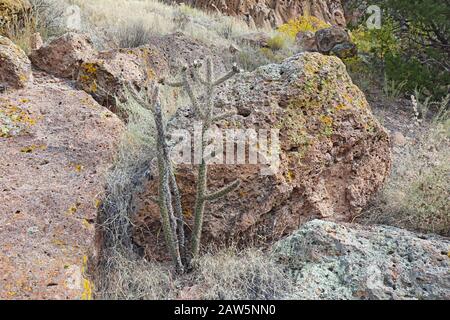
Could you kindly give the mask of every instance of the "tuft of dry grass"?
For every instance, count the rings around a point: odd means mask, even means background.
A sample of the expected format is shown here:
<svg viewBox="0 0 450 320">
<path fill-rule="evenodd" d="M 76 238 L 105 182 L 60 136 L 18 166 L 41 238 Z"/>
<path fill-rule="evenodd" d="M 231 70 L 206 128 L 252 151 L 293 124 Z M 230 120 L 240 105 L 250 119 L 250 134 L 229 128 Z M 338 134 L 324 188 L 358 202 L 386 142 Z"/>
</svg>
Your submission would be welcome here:
<svg viewBox="0 0 450 320">
<path fill-rule="evenodd" d="M 20 25 L 13 26 L 7 33 L 6 36 L 12 40 L 17 45 L 27 54 L 31 52 L 30 43 L 31 38 L 34 33 L 39 32 L 43 38 L 45 40 L 51 37 L 60 35 L 66 31 L 63 21 L 64 12 L 69 3 L 65 0 L 29 0 L 32 7 L 32 11 L 30 15 L 25 18 Z"/>
<path fill-rule="evenodd" d="M 208 254 L 202 257 L 197 261 L 196 282 L 200 288 L 201 295 L 203 299 L 226 300 L 270 300 L 283 299 L 287 298 L 293 289 L 293 282 L 285 273 L 282 266 L 274 261 L 265 253 L 259 250 L 250 248 L 242 251 L 238 251 L 234 249 L 227 249 L 214 254 Z"/>
<path fill-rule="evenodd" d="M 428 133 L 418 138 L 416 142 L 407 145 L 394 156 L 394 167 L 390 178 L 385 187 L 374 201 L 367 213 L 361 217 L 360 222 L 392 225 L 421 232 L 442 234 L 450 237 L 450 116 L 449 107 L 450 95 L 442 101 L 432 117 L 422 113 L 418 119 L 416 125 L 425 126 Z M 414 108 L 424 110 L 429 108 L 424 106 Z M 425 102 L 418 102 L 419 106 Z"/>
</svg>

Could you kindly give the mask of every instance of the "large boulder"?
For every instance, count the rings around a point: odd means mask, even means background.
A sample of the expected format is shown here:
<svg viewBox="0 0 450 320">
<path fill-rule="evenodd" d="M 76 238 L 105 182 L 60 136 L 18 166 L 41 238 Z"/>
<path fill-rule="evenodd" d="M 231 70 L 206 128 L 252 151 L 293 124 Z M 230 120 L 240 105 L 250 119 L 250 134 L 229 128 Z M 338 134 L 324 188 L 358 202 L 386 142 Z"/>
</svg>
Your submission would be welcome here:
<svg viewBox="0 0 450 320">
<path fill-rule="evenodd" d="M 296 37 L 296 42 L 301 52 L 302 51 L 314 51 L 329 55 L 334 55 L 342 59 L 350 58 L 356 56 L 358 52 L 357 46 L 352 42 L 348 31 L 343 28 L 336 26 L 319 30 L 314 34 L 310 32 L 299 32 Z"/>
<path fill-rule="evenodd" d="M 345 26 L 346 24 L 343 7 L 340 0 L 316 0 L 294 1 L 264 0 L 257 1 L 253 0 L 239 1 L 207 0 L 174 0 L 178 3 L 184 3 L 194 7 L 206 10 L 219 12 L 229 16 L 235 16 L 243 20 L 252 27 L 256 26 L 261 27 L 274 28 L 290 20 L 302 15 L 311 15 L 329 23 L 334 25 Z M 173 0 L 165 0 L 166 2 L 173 3 Z"/>
<path fill-rule="evenodd" d="M 210 166 L 208 183 L 210 190 L 215 190 L 238 178 L 242 180 L 242 185 L 235 191 L 224 198 L 208 204 L 206 210 L 204 235 L 205 243 L 219 243 L 262 239 L 270 242 L 294 231 L 302 224 L 314 218 L 349 221 L 356 217 L 382 185 L 389 173 L 391 165 L 391 156 L 389 136 L 373 115 L 363 93 L 352 82 L 342 61 L 335 57 L 312 53 L 302 53 L 288 59 L 282 63 L 264 66 L 251 73 L 240 74 L 223 89 L 216 101 L 222 112 L 235 111 L 237 115 L 218 124 L 218 129 L 280 129 L 280 167 L 270 175 L 261 174 L 267 167 L 262 164 L 228 165 L 218 164 Z M 160 228 L 158 208 L 143 194 L 140 212 L 136 219 L 140 229 L 138 242 L 147 246 L 149 251 L 153 250 L 154 238 Z M 183 204 L 188 222 L 192 224 L 192 210 L 194 203 L 196 166 L 182 165 L 177 168 L 177 178 L 183 194 Z M 172 121 L 172 127 L 192 130 L 194 121 L 189 110 L 181 109 Z M 149 193 L 157 193 L 156 179 L 149 184 Z"/>
<path fill-rule="evenodd" d="M 168 65 L 160 51 L 152 46 L 144 46 L 139 48 L 129 49 L 120 49 L 101 52 L 95 57 L 82 63 L 79 70 L 77 78 L 77 83 L 79 87 L 90 94 L 101 104 L 108 107 L 115 112 L 120 112 L 116 108 L 118 102 L 126 102 L 128 97 L 127 86 L 131 84 L 139 90 L 145 87 L 148 81 L 154 82 L 168 72 Z"/>
<path fill-rule="evenodd" d="M 16 89 L 25 87 L 33 81 L 31 66 L 31 64 L 26 54 L 8 38 L 0 36 L 0 86 L 8 88 L 14 88 Z"/>
<path fill-rule="evenodd" d="M 316 220 L 306 224 L 291 236 L 275 244 L 273 254 L 276 259 L 284 264 L 296 280 L 295 294 L 290 299 L 380 299 L 384 300 L 399 299 L 450 299 L 450 243 L 449 239 L 412 233 L 404 230 L 386 226 L 364 227 L 359 225 L 339 224 L 327 221 Z"/>
<path fill-rule="evenodd" d="M 4 94 L 0 98 L 0 128 L 3 123 L 2 115 L 10 118 L 12 124 L 20 126 L 20 131 L 9 132 L 6 138 L 0 137 L 0 275 L 0 299 L 81 299 L 83 292 L 88 297 L 89 283 L 81 280 L 84 259 L 93 248 L 97 203 L 104 189 L 106 172 L 113 163 L 116 144 L 120 139 L 124 125 L 112 112 L 97 104 L 86 92 L 75 90 L 66 81 L 35 72 L 36 82 L 27 88 Z"/>
<path fill-rule="evenodd" d="M 7 35 L 9 32 L 19 30 L 24 27 L 27 22 L 31 17 L 32 7 L 28 0 L 0 0 L 0 35 Z"/>
<path fill-rule="evenodd" d="M 30 56 L 32 63 L 37 67 L 42 70 L 59 77 L 75 79 L 78 73 L 80 65 L 85 61 L 91 59 L 97 55 L 97 53 L 91 41 L 87 36 L 73 32 L 69 32 L 55 39 L 43 46 L 38 46 L 37 50 L 33 50 Z"/>
</svg>

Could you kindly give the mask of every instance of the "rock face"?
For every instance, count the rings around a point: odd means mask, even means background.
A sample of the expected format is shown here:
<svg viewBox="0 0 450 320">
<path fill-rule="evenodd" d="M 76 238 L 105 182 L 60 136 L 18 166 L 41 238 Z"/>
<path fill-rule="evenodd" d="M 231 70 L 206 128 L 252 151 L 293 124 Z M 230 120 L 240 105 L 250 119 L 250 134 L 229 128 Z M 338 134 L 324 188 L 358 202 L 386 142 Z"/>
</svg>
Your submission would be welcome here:
<svg viewBox="0 0 450 320">
<path fill-rule="evenodd" d="M 290 237 L 275 244 L 273 251 L 275 258 L 286 265 L 296 279 L 297 289 L 293 299 L 407 299 L 450 299 L 450 240 L 442 238 L 415 234 L 404 230 L 386 226 L 366 227 L 357 225 L 337 224 L 330 222 L 316 220 L 308 223 Z"/>
<path fill-rule="evenodd" d="M 33 50 L 30 56 L 31 60 L 35 66 L 42 70 L 59 77 L 75 79 L 78 73 L 79 67 L 83 62 L 96 56 L 97 52 L 93 47 L 92 43 L 87 36 L 71 32 L 65 34 L 45 45 Z"/>
<path fill-rule="evenodd" d="M 70 84 L 37 72 L 35 76 L 35 83 L 24 89 L 5 94 L 0 97 L 0 116 L 9 117 L 21 130 L 13 130 L 0 138 L 0 276 L 0 299 L 79 299 L 83 293 L 81 268 L 83 264 L 83 258 L 93 246 L 96 203 L 104 189 L 104 176 L 112 163 L 116 144 L 120 137 L 123 125 L 114 114 L 98 104 L 85 92 L 74 90 Z"/>
<path fill-rule="evenodd" d="M 19 28 L 23 27 L 28 17 L 30 17 L 32 8 L 28 0 L 0 0 L 0 35 L 4 35 L 13 30 Z"/>
<path fill-rule="evenodd" d="M 239 75 L 225 88 L 217 99 L 217 104 L 222 110 L 216 112 L 236 111 L 237 115 L 229 120 L 219 123 L 218 129 L 280 129 L 280 168 L 272 175 L 261 175 L 264 164 L 226 165 L 210 165 L 209 190 L 215 190 L 238 178 L 242 180 L 241 188 L 223 198 L 207 205 L 205 219 L 205 243 L 220 243 L 260 238 L 268 242 L 290 233 L 309 220 L 319 218 L 340 221 L 349 221 L 358 214 L 384 182 L 390 170 L 391 157 L 389 136 L 374 117 L 362 92 L 354 85 L 346 72 L 344 64 L 337 58 L 314 53 L 302 53 L 286 60 L 280 65 L 274 64 L 262 67 L 253 72 Z M 190 224 L 195 192 L 195 166 L 184 165 L 177 168 L 177 177 L 183 196 L 183 206 Z M 151 242 L 147 237 L 152 237 L 152 231 L 159 228 L 159 215 L 157 207 L 147 200 L 144 194 L 141 212 L 137 218 L 142 230 L 140 243 L 145 244 Z M 191 128 L 195 119 L 190 118 L 188 110 L 181 109 L 173 121 L 174 128 Z M 155 194 L 158 185 L 155 180 L 149 185 L 149 192 Z"/>
<path fill-rule="evenodd" d="M 31 64 L 28 58 L 24 52 L 10 40 L 8 38 L 0 36 L 0 86 L 8 88 L 14 88 L 16 89 L 25 87 L 32 82 L 33 78 L 31 68 Z"/>
<path fill-rule="evenodd" d="M 218 0 L 214 0 L 210 1 L 206 0 L 165 0 L 170 3 L 174 2 L 187 4 L 197 8 L 212 11 L 217 11 L 226 15 L 235 16 L 242 19 L 252 26 L 275 28 L 284 23 L 299 16 L 309 14 L 333 25 L 346 26 L 343 7 L 340 0 L 298 0 L 290 1 L 268 0 L 234 0 L 230 1 Z"/>
</svg>

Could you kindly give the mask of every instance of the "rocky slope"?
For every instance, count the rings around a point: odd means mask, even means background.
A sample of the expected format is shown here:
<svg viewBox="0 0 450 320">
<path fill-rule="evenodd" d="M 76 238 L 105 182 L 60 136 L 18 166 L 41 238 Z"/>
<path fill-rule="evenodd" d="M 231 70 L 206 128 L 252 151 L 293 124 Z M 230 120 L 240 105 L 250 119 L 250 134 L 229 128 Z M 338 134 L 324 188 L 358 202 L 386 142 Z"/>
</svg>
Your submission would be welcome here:
<svg viewBox="0 0 450 320">
<path fill-rule="evenodd" d="M 346 26 L 343 7 L 340 0 L 297 0 L 293 1 L 267 0 L 260 1 L 252 0 L 233 0 L 229 1 L 221 0 L 166 0 L 166 2 L 171 3 L 175 2 L 188 4 L 194 7 L 215 12 L 219 12 L 231 16 L 235 16 L 245 21 L 251 26 L 274 28 L 290 20 L 302 15 L 311 15 L 316 17 L 333 25 Z"/>
<path fill-rule="evenodd" d="M 303 226 L 291 236 L 274 245 L 274 257 L 287 266 L 296 281 L 296 289 L 292 299 L 347 299 L 394 300 L 411 299 L 450 299 L 450 240 L 441 237 L 417 234 L 400 229 L 385 226 L 365 227 L 355 224 L 338 224 L 330 222 L 315 220 Z"/>
<path fill-rule="evenodd" d="M 81 271 L 84 259 L 93 247 L 94 229 L 97 202 L 101 198 L 104 177 L 113 160 L 115 144 L 120 136 L 123 125 L 114 114 L 96 103 L 87 93 L 75 89 L 66 81 L 35 71 L 34 80 L 26 89 L 15 90 L 10 89 L 0 95 L 0 289 L 0 299 L 79 299 L 83 292 Z"/>
</svg>

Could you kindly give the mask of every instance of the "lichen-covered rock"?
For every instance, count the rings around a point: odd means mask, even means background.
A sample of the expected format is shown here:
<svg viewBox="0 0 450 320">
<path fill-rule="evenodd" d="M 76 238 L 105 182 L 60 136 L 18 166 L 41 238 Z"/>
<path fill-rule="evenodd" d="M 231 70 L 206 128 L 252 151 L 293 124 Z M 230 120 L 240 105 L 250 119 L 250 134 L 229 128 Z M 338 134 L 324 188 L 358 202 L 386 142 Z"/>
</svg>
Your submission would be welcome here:
<svg viewBox="0 0 450 320">
<path fill-rule="evenodd" d="M 325 221 L 316 220 L 306 224 L 289 237 L 275 244 L 273 250 L 274 258 L 286 265 L 296 280 L 296 289 L 292 299 L 396 299 L 450 299 L 450 240 L 434 236 L 428 236 L 412 233 L 405 230 L 384 226 L 364 227 L 359 225 L 341 224 Z"/>
<path fill-rule="evenodd" d="M 24 26 L 26 22 L 31 16 L 32 8 L 30 2 L 27 0 L 0 0 L 0 35 L 7 35 L 11 31 L 18 30 Z"/>
<path fill-rule="evenodd" d="M 94 58 L 86 61 L 82 63 L 78 74 L 77 81 L 79 87 L 90 94 L 101 104 L 110 108 L 116 113 L 117 100 L 124 103 L 127 99 L 126 87 L 130 84 L 136 87 L 137 89 L 144 88 L 147 82 L 156 81 L 158 78 L 167 73 L 168 67 L 166 60 L 162 57 L 161 52 L 152 46 L 145 46 L 133 49 L 120 49 L 101 52 Z"/>
<path fill-rule="evenodd" d="M 219 243 L 260 239 L 270 242 L 292 232 L 305 222 L 315 218 L 324 218 L 339 221 L 349 221 L 357 215 L 383 184 L 389 173 L 391 165 L 391 156 L 389 136 L 373 115 L 363 94 L 352 82 L 341 59 L 316 53 L 302 53 L 288 59 L 282 63 L 264 66 L 251 73 L 240 74 L 221 90 L 216 102 L 220 110 L 216 112 L 236 111 L 237 115 L 218 124 L 219 129 L 280 129 L 280 167 L 271 175 L 260 174 L 265 164 L 226 165 L 222 164 L 210 165 L 208 185 L 211 190 L 215 190 L 238 178 L 242 181 L 241 187 L 226 197 L 208 204 L 205 216 L 204 243 Z M 192 224 L 192 209 L 194 205 L 196 166 L 185 165 L 177 167 L 177 178 L 183 194 L 183 203 L 188 222 Z M 144 201 L 137 220 L 143 231 L 139 237 L 142 244 L 155 243 L 150 238 L 156 234 L 159 227 L 159 215 L 157 207 L 148 201 Z M 187 109 L 181 109 L 172 121 L 173 127 L 191 130 L 194 122 Z M 154 194 L 158 187 L 154 179 L 149 186 L 149 192 Z"/>
<path fill-rule="evenodd" d="M 83 288 L 82 268 L 86 257 L 94 247 L 94 225 L 99 199 L 104 188 L 106 174 L 114 159 L 116 143 L 120 140 L 124 124 L 112 113 L 98 104 L 85 92 L 74 89 L 69 83 L 36 71 L 35 80 L 28 88 L 2 94 L 0 98 L 0 116 L 5 115 L 22 128 L 21 132 L 0 138 L 0 275 L 0 299 L 80 299 L 83 293 L 88 297 L 86 281 Z"/>
<path fill-rule="evenodd" d="M 7 88 L 14 88 L 16 89 L 25 87 L 33 81 L 31 66 L 30 62 L 24 51 L 17 46 L 8 38 L 0 36 L 0 86 Z"/>
<path fill-rule="evenodd" d="M 51 41 L 51 42 L 32 51 L 30 58 L 33 64 L 40 69 L 54 75 L 59 77 L 75 79 L 78 73 L 80 66 L 83 62 L 93 58 L 97 55 L 97 53 L 91 41 L 87 36 L 73 32 L 69 32 Z"/>
</svg>

